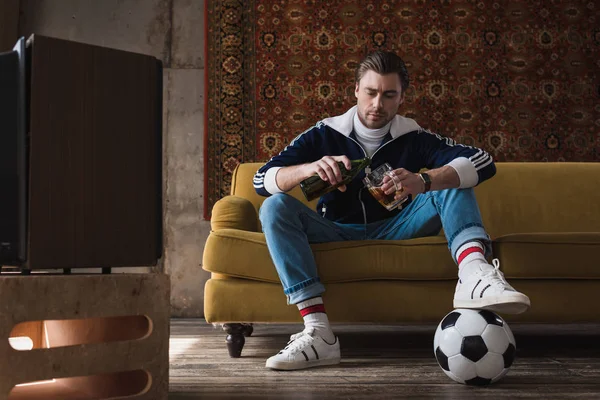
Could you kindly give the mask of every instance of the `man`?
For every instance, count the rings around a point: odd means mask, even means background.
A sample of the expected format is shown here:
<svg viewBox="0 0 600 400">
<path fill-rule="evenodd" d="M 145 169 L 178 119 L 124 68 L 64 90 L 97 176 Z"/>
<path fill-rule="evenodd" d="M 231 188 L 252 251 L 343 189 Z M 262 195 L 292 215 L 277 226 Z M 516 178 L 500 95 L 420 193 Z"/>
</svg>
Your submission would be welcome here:
<svg viewBox="0 0 600 400">
<path fill-rule="evenodd" d="M 491 156 L 483 150 L 458 144 L 452 140 L 424 130 L 415 121 L 396 114 L 403 101 L 409 78 L 404 62 L 394 53 L 377 51 L 367 56 L 357 68 L 355 90 L 357 104 L 343 115 L 323 120 L 297 137 L 280 153 L 259 169 L 254 178 L 254 186 L 258 194 L 268 196 L 259 212 L 268 247 L 290 304 L 297 304 L 305 323 L 305 329 L 292 337 L 287 346 L 280 352 L 267 360 L 266 366 L 273 369 L 290 370 L 340 363 L 339 342 L 330 327 L 321 296 L 325 289 L 320 282 L 310 244 L 337 241 L 375 239 L 402 240 L 438 234 L 443 226 L 451 253 L 458 265 L 458 281 L 454 298 L 454 308 L 479 308 L 508 313 L 522 313 L 530 307 L 530 299 L 507 284 L 496 259 L 491 266 L 485 259 L 491 255 L 490 239 L 484 229 L 472 187 L 493 176 L 495 169 Z M 387 179 L 382 189 L 388 194 L 397 193 L 395 197 L 408 197 L 399 210 L 388 211 L 376 201 L 362 185 L 363 172 L 350 183 L 321 197 L 315 212 L 285 193 L 310 176 L 317 174 L 332 185 L 342 181 L 338 160 L 349 170 L 351 160 L 369 156 L 374 168 L 388 161 L 394 170 L 392 179 Z M 427 167 L 427 174 L 418 172 Z"/>
</svg>

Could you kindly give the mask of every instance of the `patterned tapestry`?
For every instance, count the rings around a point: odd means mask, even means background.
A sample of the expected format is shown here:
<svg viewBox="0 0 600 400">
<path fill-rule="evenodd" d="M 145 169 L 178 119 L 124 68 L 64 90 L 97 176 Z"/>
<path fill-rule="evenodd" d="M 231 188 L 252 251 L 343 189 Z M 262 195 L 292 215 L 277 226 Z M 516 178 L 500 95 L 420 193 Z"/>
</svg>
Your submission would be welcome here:
<svg viewBox="0 0 600 400">
<path fill-rule="evenodd" d="M 411 0 L 325 1 L 307 0 L 207 0 L 207 96 L 205 166 L 205 213 L 207 218 L 215 201 L 229 193 L 232 172 L 239 162 L 265 161 L 283 149 L 292 139 L 322 118 L 340 114 L 355 104 L 353 75 L 358 62 L 370 51 L 380 49 L 396 51 L 406 62 L 412 80 L 399 114 L 414 118 L 422 126 L 462 143 L 485 148 L 498 161 L 600 161 L 600 4 L 590 0 L 555 1 Z"/>
</svg>

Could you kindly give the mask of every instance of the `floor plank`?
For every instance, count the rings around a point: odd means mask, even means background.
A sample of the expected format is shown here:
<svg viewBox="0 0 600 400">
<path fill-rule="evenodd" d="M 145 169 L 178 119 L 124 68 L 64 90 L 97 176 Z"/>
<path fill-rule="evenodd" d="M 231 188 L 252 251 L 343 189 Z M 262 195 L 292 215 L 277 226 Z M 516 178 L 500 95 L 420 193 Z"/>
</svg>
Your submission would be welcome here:
<svg viewBox="0 0 600 400">
<path fill-rule="evenodd" d="M 271 324 L 255 325 L 253 335 L 247 339 L 241 358 L 233 359 L 228 356 L 225 343 L 225 334 L 220 327 L 215 327 L 199 319 L 173 319 L 171 327 L 170 352 L 170 400 L 181 400 L 219 398 L 224 399 L 340 399 L 441 398 L 448 399 L 489 398 L 600 399 L 600 324 L 562 325 L 511 325 L 517 341 L 517 358 L 508 374 L 500 381 L 486 388 L 469 387 L 455 383 L 442 372 L 433 355 L 432 345 L 435 326 L 337 325 L 334 329 L 340 340 L 342 351 L 342 363 L 336 366 L 298 371 L 272 371 L 263 367 L 266 359 L 284 347 L 290 335 L 303 329 L 300 324 Z"/>
</svg>

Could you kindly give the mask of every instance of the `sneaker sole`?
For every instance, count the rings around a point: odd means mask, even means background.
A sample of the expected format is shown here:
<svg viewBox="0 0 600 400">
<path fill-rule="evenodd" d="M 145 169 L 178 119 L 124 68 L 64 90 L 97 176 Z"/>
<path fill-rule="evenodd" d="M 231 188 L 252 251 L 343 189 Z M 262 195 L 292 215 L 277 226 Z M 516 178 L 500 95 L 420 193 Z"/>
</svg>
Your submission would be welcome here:
<svg viewBox="0 0 600 400">
<path fill-rule="evenodd" d="M 454 299 L 453 304 L 454 308 L 479 309 L 485 309 L 499 313 L 512 314 L 520 314 L 526 311 L 530 308 L 530 301 L 528 297 L 522 294 L 508 297 L 506 295 L 495 297 L 488 297 L 480 299 L 464 300 Z"/>
<path fill-rule="evenodd" d="M 278 370 L 284 370 L 288 371 L 293 370 L 297 370 L 311 368 L 315 367 L 332 365 L 339 364 L 342 360 L 339 358 L 333 358 L 335 359 L 330 359 L 314 360 L 305 362 L 297 363 L 279 362 L 275 361 L 267 360 L 266 367 L 271 369 Z"/>
</svg>

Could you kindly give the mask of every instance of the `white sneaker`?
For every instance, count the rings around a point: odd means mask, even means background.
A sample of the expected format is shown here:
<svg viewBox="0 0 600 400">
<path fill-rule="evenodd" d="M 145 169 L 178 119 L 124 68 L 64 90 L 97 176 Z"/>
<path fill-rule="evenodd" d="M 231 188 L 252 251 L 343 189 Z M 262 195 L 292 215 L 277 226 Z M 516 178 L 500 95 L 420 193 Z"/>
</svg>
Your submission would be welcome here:
<svg viewBox="0 0 600 400">
<path fill-rule="evenodd" d="M 303 331 L 290 337 L 290 340 L 285 348 L 277 354 L 269 358 L 266 362 L 266 367 L 278 370 L 295 370 L 320 366 L 331 365 L 340 363 L 340 352 L 339 341 L 337 336 L 334 343 L 330 344 L 326 342 L 316 333 L 314 328 L 308 328 Z"/>
<path fill-rule="evenodd" d="M 499 269 L 499 262 L 497 258 L 492 261 L 493 266 L 486 263 L 482 263 L 477 271 L 468 276 L 465 280 L 459 279 L 456 288 L 453 304 L 455 308 L 486 309 L 499 313 L 516 314 L 522 313 L 529 309 L 530 305 L 530 299 L 526 295 L 515 290 L 506 280 L 503 274 Z"/>
</svg>

